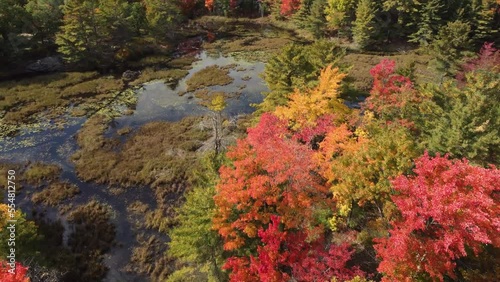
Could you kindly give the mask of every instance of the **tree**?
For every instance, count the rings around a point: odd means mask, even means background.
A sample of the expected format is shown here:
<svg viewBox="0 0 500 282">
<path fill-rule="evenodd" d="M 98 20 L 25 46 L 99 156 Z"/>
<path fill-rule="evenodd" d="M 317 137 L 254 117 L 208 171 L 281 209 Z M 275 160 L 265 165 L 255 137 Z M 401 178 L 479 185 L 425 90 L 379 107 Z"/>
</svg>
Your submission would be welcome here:
<svg viewBox="0 0 500 282">
<path fill-rule="evenodd" d="M 352 30 L 354 42 L 362 49 L 366 48 L 373 43 L 373 39 L 377 32 L 375 24 L 375 15 L 377 12 L 372 0 L 360 0 L 356 9 L 356 19 L 353 26 Z"/>
<path fill-rule="evenodd" d="M 341 81 L 346 75 L 339 72 L 339 68 L 332 68 L 331 64 L 321 71 L 318 86 L 303 93 L 297 90 L 289 96 L 289 101 L 286 106 L 278 106 L 274 112 L 277 116 L 288 121 L 290 126 L 294 130 L 298 130 L 307 127 L 313 127 L 317 125 L 317 120 L 321 117 L 327 114 L 337 114 L 339 117 L 348 112 L 348 108 L 342 102 L 339 98 L 339 90 Z"/>
<path fill-rule="evenodd" d="M 333 279 L 343 281 L 347 280 L 356 276 L 364 274 L 356 268 L 350 269 L 345 266 L 349 260 L 352 253 L 347 244 L 337 245 L 333 244 L 325 248 L 323 236 L 311 242 L 306 240 L 307 236 L 301 232 L 288 232 L 280 230 L 280 220 L 279 216 L 272 215 L 270 224 L 267 229 L 260 229 L 257 234 L 261 240 L 262 244 L 257 247 L 257 256 L 243 257 L 231 257 L 226 264 L 225 268 L 233 270 L 230 276 L 231 281 L 262 281 L 266 282 L 277 281 L 329 281 Z M 283 269 L 289 269 L 292 271 L 283 271 Z"/>
<path fill-rule="evenodd" d="M 281 8 L 280 12 L 282 16 L 289 16 L 293 14 L 297 9 L 298 11 L 301 1 L 299 0 L 282 0 L 281 3 Z"/>
<path fill-rule="evenodd" d="M 12 37 L 22 32 L 23 27 L 28 20 L 28 16 L 26 12 L 23 8 L 23 1 L 19 0 L 0 0 L 0 11 L 2 11 L 0 14 L 0 32 L 1 38 L 0 51 L 3 58 L 10 59 L 17 53 L 19 52 L 15 43 L 13 42 Z"/>
<path fill-rule="evenodd" d="M 169 234 L 170 240 L 168 254 L 173 257 L 186 264 L 186 266 L 172 274 L 169 281 L 177 281 L 172 278 L 180 275 L 181 282 L 189 275 L 196 275 L 193 273 L 203 273 L 207 281 L 224 281 L 226 277 L 221 268 L 223 264 L 223 256 L 222 241 L 218 233 L 212 229 L 212 221 L 215 211 L 215 204 L 213 198 L 215 194 L 215 187 L 218 176 L 217 172 L 221 164 L 221 155 L 208 154 L 202 158 L 202 167 L 194 172 L 196 186 L 191 192 L 185 193 L 186 201 L 178 211 L 177 220 L 180 224 L 173 228 Z"/>
<path fill-rule="evenodd" d="M 315 38 L 322 38 L 325 32 L 326 23 L 325 10 L 326 0 L 313 0 L 310 9 L 310 13 L 307 18 L 307 22 L 305 23 L 305 27 L 312 33 Z"/>
<path fill-rule="evenodd" d="M 64 0 L 29 0 L 25 7 L 26 11 L 30 14 L 31 20 L 32 28 L 36 37 L 38 37 L 42 44 L 46 43 L 47 40 L 53 40 L 62 22 L 63 14 L 61 8 L 63 4 Z"/>
<path fill-rule="evenodd" d="M 431 157 L 426 153 L 415 161 L 414 176 L 400 176 L 391 182 L 398 194 L 392 197 L 402 216 L 391 223 L 390 237 L 378 239 L 375 247 L 381 260 L 378 270 L 385 274 L 383 281 L 403 281 L 410 278 L 425 277 L 442 281 L 444 275 L 454 278 L 455 260 L 472 254 L 479 255 L 484 244 L 500 247 L 500 201 L 498 197 L 500 176 L 500 170 L 493 167 L 487 169 L 469 165 L 467 160 L 451 160 L 446 156 Z"/>
<path fill-rule="evenodd" d="M 24 266 L 20 263 L 19 262 L 15 262 L 15 272 L 13 273 L 11 272 L 11 268 L 7 261 L 0 260 L 0 281 L 5 282 L 30 282 L 30 278 L 27 275 L 28 268 Z"/>
<path fill-rule="evenodd" d="M 90 61 L 91 64 L 95 64 L 102 55 L 103 41 L 104 28 L 102 18 L 99 13 L 97 0 L 87 0 L 83 1 L 73 0 L 66 0 L 62 8 L 64 15 L 63 24 L 60 31 L 56 36 L 56 42 L 59 46 L 58 51 L 63 54 L 66 61 L 71 62 L 77 62 L 85 59 Z"/>
<path fill-rule="evenodd" d="M 257 238 L 257 231 L 268 224 L 272 215 L 279 214 L 285 230 L 294 229 L 303 229 L 309 238 L 314 238 L 323 232 L 322 223 L 323 214 L 332 208 L 333 203 L 327 187 L 323 185 L 323 180 L 313 173 L 316 166 L 312 161 L 312 150 L 306 145 L 286 137 L 289 133 L 287 127 L 287 123 L 270 114 L 264 114 L 256 128 L 249 128 L 247 138 L 238 141 L 236 146 L 227 153 L 228 158 L 233 161 L 233 166 L 223 166 L 220 171 L 221 175 L 221 180 L 217 187 L 217 194 L 214 198 L 217 208 L 217 212 L 214 221 L 214 226 L 224 239 L 224 246 L 225 250 L 250 249 Z"/>
<path fill-rule="evenodd" d="M 327 4 L 325 8 L 325 17 L 328 23 L 328 26 L 335 29 L 339 29 L 339 33 L 345 33 L 346 31 L 344 30 L 354 18 L 354 14 L 355 8 L 354 10 L 355 1 L 351 0 L 327 0 Z"/>
<path fill-rule="evenodd" d="M 213 97 L 208 107 L 212 114 L 212 123 L 214 135 L 215 150 L 215 154 L 219 154 L 221 152 L 222 148 L 223 121 L 222 112 L 226 106 L 225 98 L 223 94 L 219 94 Z"/>
<path fill-rule="evenodd" d="M 285 46 L 280 54 L 270 59 L 266 65 L 263 76 L 270 90 L 268 93 L 264 93 L 265 97 L 263 102 L 259 104 L 256 114 L 272 111 L 278 106 L 284 106 L 288 101 L 288 97 L 296 88 L 300 90 L 314 87 L 317 83 L 320 71 L 329 64 L 337 67 L 339 61 L 345 54 L 345 50 L 334 43 L 326 40 L 319 40 L 308 46 L 304 46 L 297 44 L 292 44 Z"/>
<path fill-rule="evenodd" d="M 32 221 L 26 220 L 25 214 L 22 214 L 20 210 L 16 210 L 12 214 L 7 204 L 0 204 L 0 254 L 3 259 L 10 254 L 10 248 L 14 247 L 16 250 L 16 260 L 22 260 L 39 256 L 38 249 L 38 244 L 41 238 L 38 234 L 38 226 Z M 9 230 L 6 228 L 11 224 L 7 221 L 12 219 L 16 221 L 15 226 L 16 239 L 14 242 L 15 245 L 9 244 L 10 234 Z M 11 214 L 15 216 L 11 219 Z"/>
<path fill-rule="evenodd" d="M 489 41 L 493 40 L 498 39 L 499 32 L 500 28 L 500 2 L 493 0 L 477 0 L 472 2 L 472 8 L 474 12 L 474 16 L 472 20 L 473 29 L 472 27 L 473 37 L 476 42 L 481 44 L 485 41 Z"/>
<path fill-rule="evenodd" d="M 146 17 L 151 33 L 156 36 L 163 38 L 172 36 L 173 28 L 179 20 L 180 11 L 178 7 L 169 0 L 144 0 L 143 3 L 145 7 L 146 11 Z"/>
<path fill-rule="evenodd" d="M 443 24 L 443 21 L 441 17 L 443 13 L 443 8 L 445 5 L 443 1 L 437 0 L 431 0 L 424 3 L 420 3 L 415 1 L 415 8 L 418 12 L 418 15 L 415 20 L 413 24 L 417 26 L 417 31 L 410 35 L 410 39 L 409 42 L 414 42 L 418 43 L 422 46 L 425 46 L 431 43 Z"/>
<path fill-rule="evenodd" d="M 500 153 L 500 136 L 499 132 L 500 124 L 500 112 L 497 106 L 500 101 L 500 73 L 492 71 L 478 69 L 464 74 L 465 83 L 460 84 L 453 80 L 446 80 L 441 87 L 431 85 L 421 90 L 431 99 L 422 106 L 422 120 L 417 122 L 419 129 L 422 133 L 420 142 L 422 147 L 432 152 L 450 153 L 451 157 L 460 158 L 465 157 L 474 162 L 480 164 L 494 163 L 498 164 Z"/>
<path fill-rule="evenodd" d="M 337 211 L 332 222 L 334 230 L 338 225 L 347 224 L 355 227 L 359 219 L 365 221 L 380 218 L 390 217 L 392 205 L 390 200 L 393 190 L 390 184 L 390 179 L 408 171 L 411 167 L 413 158 L 417 156 L 412 135 L 407 128 L 401 126 L 396 123 L 385 125 L 375 120 L 374 121 L 368 112 L 362 125 L 353 131 L 345 124 L 332 127 L 327 132 L 314 158 L 320 167 L 320 174 L 327 180 L 337 204 Z M 357 206 L 364 209 L 357 217 L 352 212 Z"/>
<path fill-rule="evenodd" d="M 437 70 L 443 74 L 443 76 L 454 76 L 458 70 L 458 66 L 462 63 L 462 59 L 466 56 L 470 54 L 469 50 L 471 46 L 470 31 L 471 33 L 470 25 L 460 21 L 453 22 L 450 22 L 440 30 L 435 40 L 430 45 L 431 54 L 435 57 L 434 62 Z"/>
</svg>

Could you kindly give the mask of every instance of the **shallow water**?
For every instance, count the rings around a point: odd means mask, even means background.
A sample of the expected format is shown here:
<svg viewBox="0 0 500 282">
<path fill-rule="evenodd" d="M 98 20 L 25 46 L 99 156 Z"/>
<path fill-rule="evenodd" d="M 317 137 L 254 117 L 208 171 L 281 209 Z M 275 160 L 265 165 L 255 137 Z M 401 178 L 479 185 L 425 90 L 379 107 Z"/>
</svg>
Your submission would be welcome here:
<svg viewBox="0 0 500 282">
<path fill-rule="evenodd" d="M 137 187 L 127 188 L 124 193 L 117 196 L 109 192 L 107 185 L 99 185 L 92 183 L 85 183 L 78 178 L 74 170 L 74 166 L 70 160 L 70 156 L 77 150 L 76 136 L 86 119 L 66 117 L 66 124 L 61 128 L 56 128 L 52 121 L 47 121 L 33 130 L 29 128 L 20 132 L 17 136 L 0 140 L 0 162 L 10 162 L 17 163 L 36 162 L 52 163 L 61 166 L 63 170 L 61 180 L 73 183 L 80 188 L 81 193 L 69 201 L 76 205 L 85 203 L 94 198 L 103 203 L 110 205 L 114 212 L 113 222 L 116 226 L 116 246 L 105 257 L 105 263 L 110 269 L 106 281 L 145 281 L 144 277 L 128 274 L 121 270 L 128 263 L 135 240 L 135 234 L 127 212 L 127 205 L 134 201 L 139 200 L 154 207 L 156 203 L 153 193 L 148 187 Z M 234 80 L 230 85 L 208 87 L 214 91 L 223 91 L 228 93 L 241 92 L 237 97 L 228 99 L 226 108 L 224 112 L 228 117 L 250 113 L 255 110 L 249 105 L 263 101 L 261 93 L 268 89 L 259 75 L 264 69 L 264 63 L 258 62 L 249 62 L 229 57 L 219 56 L 210 56 L 204 51 L 198 55 L 199 60 L 194 63 L 188 75 L 183 79 L 172 89 L 160 80 L 148 83 L 136 91 L 138 100 L 134 113 L 116 118 L 106 134 L 107 137 L 116 136 L 116 130 L 127 126 L 134 130 L 149 122 L 156 121 L 177 121 L 187 116 L 205 114 L 208 110 L 199 104 L 200 100 L 189 93 L 179 97 L 178 93 L 186 91 L 186 80 L 199 70 L 212 65 L 226 66 L 236 64 L 228 73 Z M 41 207 L 34 207 L 29 200 L 29 187 L 18 195 L 17 200 L 25 213 L 29 215 L 32 211 Z M 55 208 L 44 208 L 46 217 L 51 220 L 61 220 L 66 229 L 71 229 L 64 216 L 59 215 Z M 250 78 L 245 82 L 244 77 Z"/>
</svg>

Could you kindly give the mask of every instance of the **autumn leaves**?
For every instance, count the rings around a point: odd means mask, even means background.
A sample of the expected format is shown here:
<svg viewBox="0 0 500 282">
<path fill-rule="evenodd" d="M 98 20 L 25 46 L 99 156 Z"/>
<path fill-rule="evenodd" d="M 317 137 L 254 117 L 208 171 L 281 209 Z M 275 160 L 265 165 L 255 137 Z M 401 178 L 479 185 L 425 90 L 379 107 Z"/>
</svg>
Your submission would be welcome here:
<svg viewBox="0 0 500 282">
<path fill-rule="evenodd" d="M 262 115 L 257 125 L 249 129 L 247 138 L 241 139 L 227 154 L 232 164 L 222 167 L 215 197 L 216 211 L 213 226 L 222 237 L 228 257 L 224 269 L 230 270 L 230 281 L 320 281 L 360 279 L 354 277 L 373 274 L 374 269 L 366 268 L 361 271 L 359 266 L 369 264 L 369 258 L 349 262 L 354 250 L 370 249 L 374 247 L 381 262 L 378 271 L 384 274 L 384 281 L 400 281 L 414 277 L 425 277 L 441 280 L 445 274 L 453 278 L 456 260 L 468 255 L 466 248 L 472 248 L 474 254 L 479 254 L 484 243 L 500 247 L 498 197 L 499 169 L 474 167 L 465 161 L 455 161 L 439 155 L 432 157 L 423 151 L 418 134 L 422 125 L 415 116 L 422 103 L 433 99 L 416 91 L 409 78 L 396 73 L 394 62 L 385 60 L 371 70 L 374 81 L 372 92 L 360 111 L 348 109 L 339 98 L 340 84 L 345 75 L 331 65 L 322 70 L 318 84 L 305 90 L 296 90 L 288 96 L 288 103 Z"/>
</svg>

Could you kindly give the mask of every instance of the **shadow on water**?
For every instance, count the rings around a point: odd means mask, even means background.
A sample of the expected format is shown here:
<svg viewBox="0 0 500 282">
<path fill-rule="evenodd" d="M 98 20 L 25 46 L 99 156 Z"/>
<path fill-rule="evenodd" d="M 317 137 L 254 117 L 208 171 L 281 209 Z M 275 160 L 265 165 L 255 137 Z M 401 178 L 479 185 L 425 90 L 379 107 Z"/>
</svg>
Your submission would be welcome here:
<svg viewBox="0 0 500 282">
<path fill-rule="evenodd" d="M 73 206 L 84 204 L 94 199 L 110 206 L 113 211 L 113 222 L 116 227 L 116 245 L 105 255 L 105 263 L 109 270 L 105 281 L 148 281 L 145 277 L 127 273 L 123 269 L 130 259 L 133 247 L 137 244 L 134 227 L 132 220 L 141 220 L 131 218 L 127 211 L 127 205 L 138 200 L 148 205 L 150 209 L 155 209 L 156 203 L 153 191 L 147 187 L 134 187 L 125 189 L 118 195 L 111 193 L 108 186 L 84 182 L 79 179 L 70 158 L 77 150 L 76 135 L 83 125 L 86 118 L 68 118 L 63 128 L 55 128 L 49 121 L 35 131 L 26 130 L 13 137 L 7 137 L 0 140 L 0 162 L 22 163 L 37 162 L 56 164 L 62 168 L 61 180 L 76 184 L 82 192 L 69 201 Z M 137 90 L 138 101 L 133 114 L 119 117 L 114 120 L 113 125 L 106 133 L 106 137 L 114 137 L 120 128 L 129 127 L 134 130 L 151 121 L 177 121 L 187 116 L 206 114 L 207 109 L 199 104 L 200 100 L 189 93 L 182 96 L 177 94 L 186 90 L 186 80 L 201 69 L 211 65 L 230 66 L 229 75 L 235 80 L 226 86 L 211 86 L 208 90 L 240 94 L 228 99 L 225 114 L 230 117 L 253 112 L 251 104 L 261 102 L 263 97 L 260 93 L 268 90 L 259 75 L 264 69 L 264 62 L 249 62 L 219 55 L 211 57 L 203 50 L 199 55 L 199 60 L 194 63 L 188 75 L 177 84 L 173 90 L 160 80 L 145 84 L 141 89 Z M 56 208 L 47 208 L 34 205 L 30 200 L 34 187 L 25 187 L 18 196 L 20 207 L 26 214 L 42 210 L 47 220 L 60 220 L 65 229 L 65 242 L 72 230 L 72 226 L 68 222 L 65 215 L 61 215 Z M 165 242 L 169 239 L 163 234 L 149 230 L 151 234 L 160 234 Z"/>
</svg>

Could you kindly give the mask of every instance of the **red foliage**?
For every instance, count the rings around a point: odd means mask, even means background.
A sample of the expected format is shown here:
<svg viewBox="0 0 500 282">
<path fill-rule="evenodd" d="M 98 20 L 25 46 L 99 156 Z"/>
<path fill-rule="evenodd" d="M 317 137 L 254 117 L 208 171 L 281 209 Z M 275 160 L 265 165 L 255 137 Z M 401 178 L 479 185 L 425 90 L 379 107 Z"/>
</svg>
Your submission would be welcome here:
<svg viewBox="0 0 500 282">
<path fill-rule="evenodd" d="M 214 4 L 214 0 L 205 0 L 205 6 L 209 11 L 213 11 Z"/>
<path fill-rule="evenodd" d="M 481 250 L 482 244 L 490 244 L 500 248 L 500 185 L 500 170 L 493 167 L 488 169 L 472 166 L 465 160 L 449 160 L 447 156 L 430 158 L 427 154 L 416 160 L 415 176 L 407 177 L 402 175 L 392 182 L 394 189 L 401 194 L 392 197 L 401 213 L 401 218 L 392 222 L 392 227 L 389 238 L 378 239 L 375 248 L 382 260 L 378 270 L 386 274 L 384 281 L 407 281 L 412 274 L 424 272 L 433 278 L 443 281 L 444 274 L 454 277 L 455 259 L 467 256 L 466 248 L 471 249 L 476 256 Z"/>
<path fill-rule="evenodd" d="M 299 9 L 301 2 L 300 0 L 282 0 L 281 5 L 281 9 L 280 11 L 281 15 L 285 16 L 289 16 Z"/>
<path fill-rule="evenodd" d="M 307 242 L 307 236 L 302 232 L 290 232 L 280 231 L 280 217 L 273 215 L 271 218 L 271 222 L 266 230 L 260 229 L 258 233 L 263 245 L 258 247 L 258 257 L 251 256 L 249 259 L 244 257 L 234 257 L 230 258 L 224 267 L 232 270 L 231 277 L 231 281 L 261 281 L 265 282 L 278 281 L 287 281 L 293 278 L 296 281 L 330 281 L 332 277 L 336 277 L 338 281 L 344 281 L 352 278 L 356 275 L 363 276 L 364 274 L 357 269 L 352 270 L 346 268 L 346 263 L 350 259 L 352 252 L 347 244 L 339 245 L 341 246 L 333 245 L 325 249 L 323 236 L 312 242 Z M 282 270 L 286 269 L 292 270 L 288 272 Z"/>
<path fill-rule="evenodd" d="M 406 91 L 410 91 L 413 86 L 409 78 L 401 75 L 395 74 L 395 61 L 384 59 L 369 71 L 374 80 L 370 96 L 366 99 L 365 106 L 366 108 L 375 112 L 376 113 L 380 113 L 388 111 L 394 108 L 399 108 L 403 106 L 406 101 L 405 97 L 401 94 Z"/>
<path fill-rule="evenodd" d="M 28 276 L 27 278 L 27 274 L 28 268 L 24 266 L 20 263 L 16 261 L 15 273 L 13 274 L 8 271 L 12 268 L 7 264 L 7 261 L 0 261 L 0 281 L 5 282 L 29 282 L 30 280 Z"/>
<path fill-rule="evenodd" d="M 313 236 L 318 232 L 314 227 L 318 225 L 314 217 L 315 212 L 324 209 L 331 210 L 333 206 L 333 201 L 328 188 L 318 176 L 313 171 L 317 168 L 312 159 L 313 150 L 309 146 L 298 142 L 291 138 L 291 134 L 288 130 L 287 123 L 270 114 L 263 114 L 259 124 L 254 128 L 249 129 L 247 138 L 239 141 L 226 155 L 234 162 L 232 167 L 225 166 L 220 169 L 221 180 L 218 186 L 218 195 L 214 198 L 219 211 L 213 223 L 226 242 L 224 246 L 227 250 L 237 249 L 245 244 L 245 238 L 256 238 L 258 229 L 269 223 L 271 215 L 279 214 L 286 229 L 291 229 L 295 228 L 307 230 L 308 235 Z"/>
<path fill-rule="evenodd" d="M 465 84 L 465 74 L 477 70 L 484 70 L 496 72 L 500 72 L 500 51 L 494 47 L 492 43 L 485 42 L 481 49 L 477 58 L 469 60 L 461 66 L 462 71 L 457 74 L 457 80 Z"/>
</svg>

